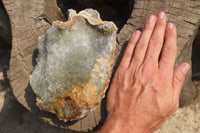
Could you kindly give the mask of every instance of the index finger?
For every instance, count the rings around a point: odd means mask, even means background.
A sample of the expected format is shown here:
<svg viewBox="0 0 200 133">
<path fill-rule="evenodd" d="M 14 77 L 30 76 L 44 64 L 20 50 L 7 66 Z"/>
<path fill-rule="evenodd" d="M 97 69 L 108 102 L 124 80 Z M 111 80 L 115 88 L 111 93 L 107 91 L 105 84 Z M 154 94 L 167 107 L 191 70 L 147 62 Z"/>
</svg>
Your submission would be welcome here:
<svg viewBox="0 0 200 133">
<path fill-rule="evenodd" d="M 168 23 L 166 28 L 165 35 L 165 42 L 162 50 L 160 62 L 159 60 L 159 69 L 166 72 L 172 72 L 173 75 L 174 66 L 176 57 L 177 49 L 177 37 L 176 28 L 174 24 L 172 23 Z"/>
</svg>

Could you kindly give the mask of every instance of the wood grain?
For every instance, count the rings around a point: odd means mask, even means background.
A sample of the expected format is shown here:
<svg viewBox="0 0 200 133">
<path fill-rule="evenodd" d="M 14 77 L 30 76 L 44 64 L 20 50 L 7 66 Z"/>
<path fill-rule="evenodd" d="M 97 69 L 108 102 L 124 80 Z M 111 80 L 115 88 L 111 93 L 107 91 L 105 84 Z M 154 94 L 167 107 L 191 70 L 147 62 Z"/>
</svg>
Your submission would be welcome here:
<svg viewBox="0 0 200 133">
<path fill-rule="evenodd" d="M 123 46 L 129 39 L 131 35 L 131 33 L 137 29 L 141 29 L 143 26 L 147 16 L 151 14 L 157 15 L 157 12 L 162 11 L 166 12 L 168 18 L 168 22 L 172 22 L 177 26 L 178 47 L 176 65 L 177 65 L 183 62 L 187 62 L 191 64 L 192 45 L 196 34 L 200 24 L 200 1 L 198 0 L 164 0 L 135 0 L 133 10 L 131 16 L 127 22 L 117 36 L 118 45 L 118 49 L 120 50 Z M 186 78 L 185 83 L 182 90 L 180 101 L 180 105 L 183 106 L 190 104 L 197 94 L 196 89 L 191 79 L 191 70 L 190 70 Z M 116 54 L 117 54 L 121 53 L 118 51 Z"/>
<path fill-rule="evenodd" d="M 10 62 L 10 66 L 8 74 L 11 86 L 13 88 L 13 92 L 18 101 L 31 112 L 50 124 L 53 125 L 68 129 L 69 132 L 73 130 L 79 131 L 81 132 L 91 130 L 99 124 L 100 121 L 102 124 L 105 119 L 105 109 L 102 114 L 102 109 L 105 105 L 105 102 L 98 106 L 97 109 L 82 120 L 77 122 L 69 122 L 65 123 L 59 120 L 52 114 L 44 111 L 40 111 L 35 104 L 35 96 L 29 84 L 29 77 L 32 71 L 35 64 L 35 59 L 37 56 L 37 43 L 38 37 L 44 34 L 46 30 L 50 26 L 51 22 L 57 19 L 61 20 L 65 19 L 60 11 L 56 5 L 56 0 L 34 0 L 30 1 L 24 0 L 2 0 L 7 10 L 10 17 L 12 30 L 12 50 Z M 143 27 L 146 17 L 151 14 L 155 14 L 161 10 L 166 12 L 168 17 L 168 21 L 174 22 L 176 24 L 178 33 L 178 52 L 176 65 L 177 64 L 184 61 L 191 63 L 191 48 L 193 40 L 199 26 L 200 20 L 200 0 L 159 0 L 135 0 L 134 2 L 132 14 L 131 15 L 127 22 L 117 36 L 117 45 L 116 56 L 119 56 L 119 60 L 116 62 L 119 62 L 122 55 L 125 47 L 133 31 L 142 27 Z M 189 103 L 194 98 L 196 94 L 195 90 L 190 79 L 191 73 L 187 77 L 185 85 L 183 89 L 180 101 L 182 106 Z M 191 87 L 187 87 L 189 83 Z"/>
<path fill-rule="evenodd" d="M 40 111 L 36 105 L 35 96 L 29 84 L 29 77 L 33 70 L 34 66 L 36 62 L 35 60 L 37 56 L 37 47 L 38 37 L 44 34 L 54 20 L 65 20 L 64 16 L 58 7 L 55 0 L 35 0 L 31 1 L 21 0 L 4 0 L 3 2 L 6 8 L 9 15 L 11 21 L 12 33 L 12 50 L 8 75 L 13 92 L 17 100 L 25 107 L 34 114 L 42 119 L 46 122 L 52 125 L 57 126 L 75 131 L 86 131 L 91 130 L 98 125 L 101 118 L 100 112 L 96 111 L 90 114 L 82 120 L 77 122 L 68 122 L 66 123 L 58 120 L 55 115 L 44 111 Z M 100 109 L 100 105 L 96 108 Z"/>
</svg>

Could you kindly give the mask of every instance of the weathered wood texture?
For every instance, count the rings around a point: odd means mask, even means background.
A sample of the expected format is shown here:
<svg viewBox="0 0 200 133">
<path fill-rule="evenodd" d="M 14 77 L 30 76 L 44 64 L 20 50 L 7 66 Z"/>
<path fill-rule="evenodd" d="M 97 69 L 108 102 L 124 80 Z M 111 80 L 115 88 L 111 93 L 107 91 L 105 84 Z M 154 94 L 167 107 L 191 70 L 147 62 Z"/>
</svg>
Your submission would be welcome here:
<svg viewBox="0 0 200 133">
<path fill-rule="evenodd" d="M 41 111 L 36 106 L 35 96 L 29 84 L 29 77 L 32 72 L 33 68 L 35 64 L 35 59 L 37 55 L 37 41 L 39 36 L 43 35 L 50 26 L 51 22 L 55 20 L 63 20 L 65 19 L 62 13 L 58 7 L 55 0 L 34 0 L 30 1 L 24 0 L 2 0 L 5 6 L 9 15 L 11 21 L 12 33 L 12 50 L 9 69 L 8 74 L 11 86 L 13 88 L 13 92 L 18 101 L 31 112 L 52 125 L 60 126 L 69 129 L 79 131 L 86 131 L 89 129 L 91 130 L 98 125 L 101 118 L 100 107 L 100 105 L 95 112 L 89 114 L 87 117 L 71 126 L 71 122 L 65 123 L 58 120 L 55 115 L 47 112 Z"/>
<path fill-rule="evenodd" d="M 49 24 L 45 21 L 44 21 L 42 17 L 43 13 L 44 3 L 36 0 L 30 2 L 21 0 L 16 1 L 14 0 L 3 0 L 4 4 L 8 12 L 10 18 L 12 30 L 12 50 L 10 64 L 10 70 L 8 73 L 10 82 L 13 87 L 13 91 L 16 97 L 19 101 L 25 101 L 23 100 L 22 100 L 25 94 L 24 88 L 28 87 L 29 81 L 29 76 L 31 73 L 33 69 L 32 60 L 32 56 L 34 51 L 37 47 L 37 41 L 38 36 L 42 35 L 49 26 Z M 24 106 L 28 108 L 27 102 L 23 102 Z"/>
<path fill-rule="evenodd" d="M 178 47 L 176 65 L 182 62 L 187 62 L 191 64 L 192 43 L 197 32 L 200 22 L 200 0 L 159 0 L 135 0 L 133 10 L 131 15 L 129 19 L 120 32 L 117 37 L 118 47 L 119 51 L 121 49 L 124 44 L 128 41 L 130 37 L 132 32 L 141 27 L 143 27 L 145 21 L 147 16 L 151 14 L 158 14 L 156 13 L 160 11 L 164 11 L 167 13 L 168 21 L 176 24 L 178 35 Z M 185 83 L 182 90 L 180 101 L 180 105 L 183 106 L 188 104 L 195 98 L 196 94 L 196 89 L 192 81 L 191 80 L 191 69 L 190 71 L 186 78 Z M 119 52 L 115 53 L 119 55 Z"/>
<path fill-rule="evenodd" d="M 100 110 L 100 105 L 94 113 L 89 114 L 89 116 L 69 127 L 66 126 L 73 123 L 65 123 L 57 120 L 56 116 L 49 113 L 45 112 L 38 109 L 35 104 L 35 98 L 29 84 L 29 77 L 33 69 L 35 62 L 35 58 L 37 46 L 37 41 L 39 36 L 43 34 L 50 25 L 51 22 L 56 19 L 64 19 L 62 14 L 56 6 L 56 0 L 34 0 L 30 1 L 24 0 L 3 0 L 11 20 L 12 32 L 13 39 L 12 42 L 12 52 L 10 62 L 10 69 L 8 73 L 11 86 L 13 88 L 13 92 L 19 102 L 25 106 L 29 110 L 34 113 L 39 117 L 51 124 L 66 128 L 73 129 L 71 130 L 86 131 L 87 129 L 91 129 L 97 125 L 104 114 L 101 113 L 105 111 Z M 155 14 L 159 11 L 162 10 L 166 12 L 168 17 L 168 20 L 173 22 L 176 24 L 178 32 L 178 48 L 177 63 L 184 61 L 190 62 L 191 52 L 191 47 L 193 39 L 199 25 L 200 15 L 200 0 L 147 0 L 135 0 L 133 10 L 131 16 L 127 22 L 117 36 L 118 48 L 115 55 L 119 55 L 123 45 L 128 41 L 133 31 L 144 25 L 145 20 L 147 16 L 151 14 Z M 191 74 L 188 75 L 186 82 L 185 87 L 183 87 L 181 98 L 181 104 L 189 103 L 195 96 L 195 89 L 190 79 Z M 189 89 L 188 84 L 190 87 Z"/>
</svg>

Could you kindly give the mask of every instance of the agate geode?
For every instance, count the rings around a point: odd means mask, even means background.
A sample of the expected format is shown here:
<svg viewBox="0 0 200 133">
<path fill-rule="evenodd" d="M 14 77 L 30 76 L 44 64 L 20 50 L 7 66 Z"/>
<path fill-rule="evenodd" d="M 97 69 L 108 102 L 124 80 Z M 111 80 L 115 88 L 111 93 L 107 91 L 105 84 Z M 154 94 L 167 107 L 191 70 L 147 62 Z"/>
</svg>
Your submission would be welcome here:
<svg viewBox="0 0 200 133">
<path fill-rule="evenodd" d="M 116 42 L 116 33 L 117 29 L 114 23 L 101 20 L 98 12 L 92 9 L 87 9 L 77 13 L 73 10 L 69 10 L 69 18 L 67 22 L 55 21 L 50 29 L 48 29 L 46 35 L 39 38 L 38 48 L 39 50 L 39 55 L 37 60 L 37 64 L 30 78 L 30 83 L 34 92 L 37 97 L 37 104 L 40 109 L 51 112 L 56 114 L 59 119 L 64 121 L 82 118 L 95 108 L 101 101 L 104 96 L 104 93 L 109 83 L 109 79 L 111 75 L 114 62 L 114 54 Z"/>
</svg>

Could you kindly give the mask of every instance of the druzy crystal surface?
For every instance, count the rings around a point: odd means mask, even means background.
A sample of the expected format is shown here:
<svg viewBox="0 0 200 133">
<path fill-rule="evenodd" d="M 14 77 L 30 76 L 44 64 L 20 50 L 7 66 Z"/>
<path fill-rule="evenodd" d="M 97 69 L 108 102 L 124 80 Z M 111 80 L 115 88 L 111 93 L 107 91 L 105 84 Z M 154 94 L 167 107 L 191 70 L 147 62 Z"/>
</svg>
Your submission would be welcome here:
<svg viewBox="0 0 200 133">
<path fill-rule="evenodd" d="M 98 12 L 92 9 L 87 9 L 82 11 L 77 14 L 75 10 L 69 9 L 69 18 L 67 22 L 55 21 L 50 29 L 48 29 L 46 35 L 39 38 L 38 46 L 39 52 L 37 63 L 31 76 L 30 77 L 30 83 L 34 92 L 37 97 L 37 104 L 40 109 L 51 112 L 56 114 L 59 119 L 65 121 L 79 119 L 85 116 L 99 104 L 104 96 L 104 93 L 109 83 L 109 79 L 111 75 L 114 62 L 114 54 L 116 42 L 116 34 L 117 28 L 113 22 L 103 21 L 101 20 Z"/>
</svg>

